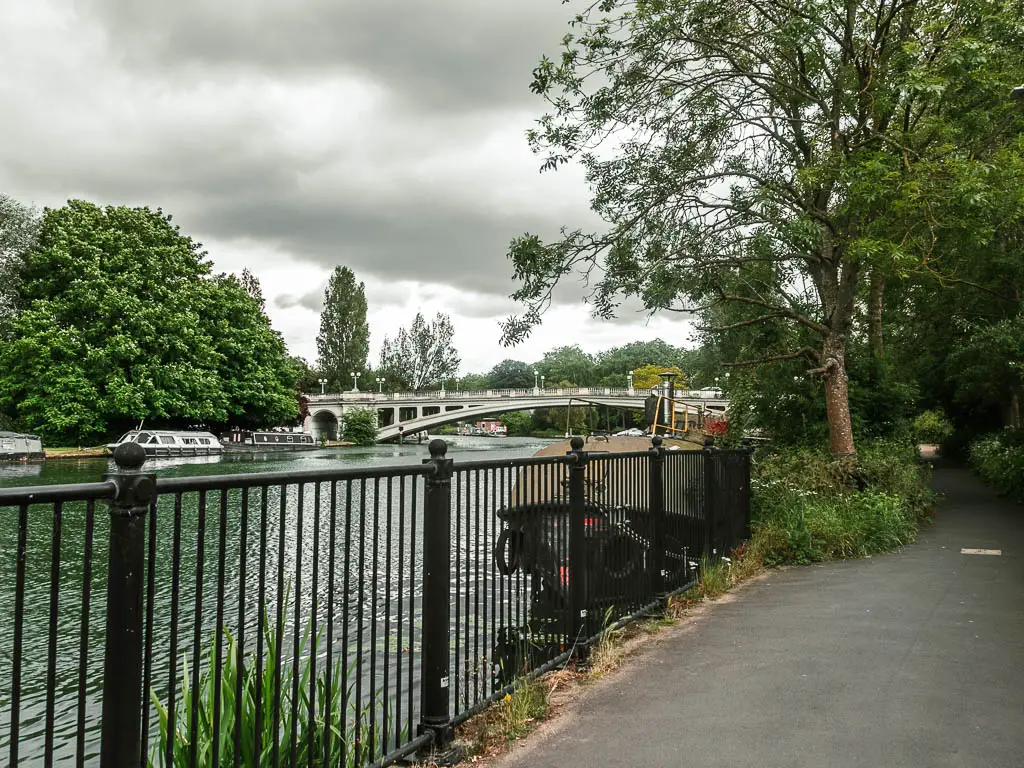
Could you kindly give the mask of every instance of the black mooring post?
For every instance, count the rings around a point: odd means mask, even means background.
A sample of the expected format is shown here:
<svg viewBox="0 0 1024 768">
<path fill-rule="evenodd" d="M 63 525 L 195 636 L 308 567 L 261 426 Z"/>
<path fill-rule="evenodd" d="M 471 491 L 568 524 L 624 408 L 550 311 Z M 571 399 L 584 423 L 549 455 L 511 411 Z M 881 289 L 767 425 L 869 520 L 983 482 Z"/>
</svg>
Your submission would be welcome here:
<svg viewBox="0 0 1024 768">
<path fill-rule="evenodd" d="M 583 451 L 584 441 L 581 436 L 575 436 L 570 440 L 572 463 L 568 464 L 569 478 L 569 593 L 570 613 L 568 646 L 573 647 L 585 639 L 587 612 L 586 579 L 586 503 L 585 480 L 587 460 L 587 453 Z"/>
<path fill-rule="evenodd" d="M 665 450 L 662 437 L 657 435 L 652 438 L 652 447 L 649 452 L 649 507 L 652 530 L 652 554 L 651 563 L 653 595 L 659 599 L 666 593 L 665 546 L 664 465 L 665 461 Z"/>
<path fill-rule="evenodd" d="M 705 529 L 703 555 L 710 561 L 717 560 L 716 542 L 715 535 L 716 516 L 717 462 L 716 450 L 713 437 L 706 437 L 703 451 L 704 461 L 704 499 Z"/>
<path fill-rule="evenodd" d="M 142 746 L 141 741 L 143 654 L 143 596 L 145 565 L 145 535 L 148 509 L 156 493 L 156 475 L 141 472 L 146 456 L 143 447 L 135 443 L 122 443 L 114 452 L 117 472 L 105 474 L 102 479 L 115 483 L 116 493 L 110 505 L 109 557 L 107 579 L 106 638 L 104 662 L 100 763 L 101 768 L 138 768 Z"/>
<path fill-rule="evenodd" d="M 434 736 L 433 749 L 443 748 L 451 741 L 453 733 L 449 708 L 450 599 L 450 539 L 452 460 L 446 458 L 447 445 L 443 439 L 433 439 L 428 448 L 431 458 L 423 461 L 433 465 L 433 472 L 426 477 L 425 490 L 422 575 L 423 593 L 421 695 L 421 715 L 419 735 L 432 731 Z"/>
</svg>

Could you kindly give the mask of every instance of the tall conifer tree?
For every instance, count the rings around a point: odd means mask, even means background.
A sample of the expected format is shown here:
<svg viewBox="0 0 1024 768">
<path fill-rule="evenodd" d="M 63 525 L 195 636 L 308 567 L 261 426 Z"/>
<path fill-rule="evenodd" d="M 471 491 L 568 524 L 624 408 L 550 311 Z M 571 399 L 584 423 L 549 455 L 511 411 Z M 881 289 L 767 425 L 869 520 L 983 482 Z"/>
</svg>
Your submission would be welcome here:
<svg viewBox="0 0 1024 768">
<path fill-rule="evenodd" d="M 356 281 L 354 273 L 347 267 L 336 267 L 327 285 L 317 341 L 320 371 L 328 381 L 328 386 L 337 392 L 350 384 L 352 373 L 363 373 L 366 369 L 369 344 L 369 328 L 366 319 L 367 307 L 364 284 Z"/>
</svg>

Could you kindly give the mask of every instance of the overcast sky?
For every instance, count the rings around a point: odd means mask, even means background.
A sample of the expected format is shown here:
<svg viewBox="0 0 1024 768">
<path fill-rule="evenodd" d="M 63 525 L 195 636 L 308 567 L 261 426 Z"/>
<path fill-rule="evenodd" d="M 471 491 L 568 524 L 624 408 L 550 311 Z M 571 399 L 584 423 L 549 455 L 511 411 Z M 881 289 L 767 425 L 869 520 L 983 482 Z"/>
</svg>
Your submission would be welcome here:
<svg viewBox="0 0 1024 768">
<path fill-rule="evenodd" d="M 0 191 L 26 202 L 55 207 L 70 198 L 164 208 L 187 233 L 204 243 L 218 271 L 253 270 L 263 285 L 272 321 L 294 353 L 313 361 L 323 289 L 334 265 L 348 265 L 366 285 L 373 364 L 382 338 L 409 324 L 417 311 L 450 313 L 465 372 L 485 371 L 506 357 L 535 361 L 550 347 L 578 343 L 588 352 L 655 337 L 685 344 L 689 326 L 677 319 L 628 311 L 616 323 L 593 320 L 578 288 L 564 294 L 530 341 L 513 349 L 501 348 L 498 321 L 517 310 L 507 296 L 514 288 L 505 248 L 512 237 L 526 230 L 553 237 L 561 226 L 600 226 L 589 213 L 587 188 L 578 168 L 541 175 L 523 136 L 544 107 L 529 90 L 531 71 L 542 53 L 556 53 L 574 5 L 550 0 L 182 0 L 152 3 L 134 0 L 11 0 L 0 3 L 0 45 L 4 71 L 0 88 Z"/>
</svg>

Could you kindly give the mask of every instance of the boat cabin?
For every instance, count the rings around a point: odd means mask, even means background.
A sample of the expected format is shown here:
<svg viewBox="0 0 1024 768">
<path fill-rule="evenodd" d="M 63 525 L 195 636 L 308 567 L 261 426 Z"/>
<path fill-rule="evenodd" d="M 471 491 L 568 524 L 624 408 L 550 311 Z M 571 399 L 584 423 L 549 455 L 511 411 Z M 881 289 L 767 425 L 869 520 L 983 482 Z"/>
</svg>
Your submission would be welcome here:
<svg viewBox="0 0 1024 768">
<path fill-rule="evenodd" d="M 43 450 L 41 440 L 38 436 L 5 431 L 0 431 L 0 461 L 7 460 L 17 460 L 43 458 Z"/>
<path fill-rule="evenodd" d="M 222 453 L 222 445 L 212 433 L 201 431 L 138 430 L 126 432 L 117 442 L 106 445 L 111 454 L 119 444 L 130 442 L 134 442 L 144 447 L 147 457 L 191 456 L 214 455 Z"/>
<path fill-rule="evenodd" d="M 221 435 L 221 441 L 225 446 L 234 447 L 264 448 L 270 450 L 283 449 L 310 448 L 318 446 L 312 434 L 301 432 L 253 431 L 238 429 L 233 429 L 232 431 Z"/>
</svg>

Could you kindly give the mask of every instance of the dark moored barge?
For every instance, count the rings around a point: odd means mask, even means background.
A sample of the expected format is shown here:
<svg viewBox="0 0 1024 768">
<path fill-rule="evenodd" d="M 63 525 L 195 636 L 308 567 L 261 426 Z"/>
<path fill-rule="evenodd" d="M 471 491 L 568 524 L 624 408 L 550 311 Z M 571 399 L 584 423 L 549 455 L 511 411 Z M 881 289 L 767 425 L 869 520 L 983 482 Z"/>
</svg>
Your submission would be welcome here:
<svg viewBox="0 0 1024 768">
<path fill-rule="evenodd" d="M 311 434 L 307 433 L 264 431 L 252 431 L 236 429 L 221 435 L 221 443 L 225 452 L 231 453 L 280 452 L 312 450 L 320 447 Z"/>
</svg>

